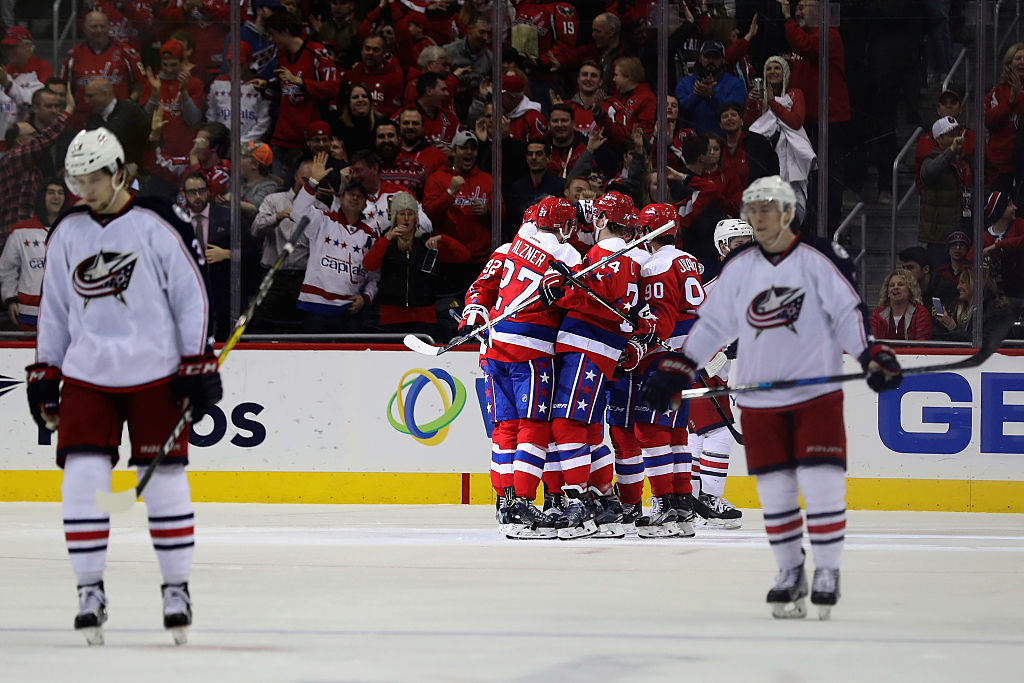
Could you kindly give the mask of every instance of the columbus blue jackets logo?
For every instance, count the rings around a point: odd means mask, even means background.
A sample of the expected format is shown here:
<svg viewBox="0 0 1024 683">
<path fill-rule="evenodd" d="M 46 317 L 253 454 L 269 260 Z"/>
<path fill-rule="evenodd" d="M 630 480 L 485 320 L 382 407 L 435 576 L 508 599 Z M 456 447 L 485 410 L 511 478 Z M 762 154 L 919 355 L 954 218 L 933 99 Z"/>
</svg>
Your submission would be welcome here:
<svg viewBox="0 0 1024 683">
<path fill-rule="evenodd" d="M 137 255 L 131 252 L 127 253 L 101 251 L 95 255 L 86 258 L 74 269 L 72 283 L 75 292 L 85 299 L 86 306 L 91 299 L 113 296 L 121 303 L 125 303 L 122 294 L 128 288 L 137 260 Z"/>
<path fill-rule="evenodd" d="M 773 286 L 755 296 L 748 307 L 746 315 L 748 324 L 757 329 L 759 334 L 765 330 L 784 326 L 795 332 L 794 326 L 801 312 L 805 296 L 804 288 L 778 287 Z"/>
</svg>

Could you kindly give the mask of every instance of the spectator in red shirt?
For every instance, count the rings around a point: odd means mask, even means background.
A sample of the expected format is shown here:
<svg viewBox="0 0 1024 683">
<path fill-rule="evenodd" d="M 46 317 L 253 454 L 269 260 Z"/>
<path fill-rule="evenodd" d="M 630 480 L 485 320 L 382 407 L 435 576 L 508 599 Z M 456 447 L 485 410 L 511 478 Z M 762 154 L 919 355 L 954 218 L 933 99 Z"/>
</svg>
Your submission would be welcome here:
<svg viewBox="0 0 1024 683">
<path fill-rule="evenodd" d="M 406 75 L 407 83 L 403 100 L 404 104 L 409 105 L 414 103 L 418 97 L 416 82 L 419 76 L 426 72 L 436 73 L 445 80 L 449 95 L 443 106 L 450 108 L 453 106 L 453 99 L 459 85 L 459 76 L 469 70 L 469 67 L 462 67 L 453 74 L 451 70 L 451 59 L 445 49 L 436 45 L 432 45 L 423 49 L 419 54 L 417 63 L 409 69 Z"/>
<path fill-rule="evenodd" d="M 189 154 L 189 173 L 198 172 L 205 176 L 208 186 L 208 195 L 211 202 L 224 203 L 222 195 L 228 191 L 231 169 L 229 160 L 225 158 L 230 147 L 230 133 L 226 127 L 218 122 L 206 122 L 198 131 Z"/>
<path fill-rule="evenodd" d="M 791 73 L 790 86 L 801 90 L 804 94 L 806 110 L 805 130 L 815 150 L 819 153 L 817 137 L 818 113 L 819 33 L 819 0 L 799 0 L 795 13 L 791 16 L 789 0 L 778 0 L 786 21 L 784 27 L 787 40 L 793 52 L 790 62 Z M 832 229 L 838 225 L 841 213 L 843 185 L 840 179 L 845 175 L 838 165 L 845 157 L 846 141 L 848 136 L 846 123 L 851 119 L 849 97 L 845 69 L 844 44 L 838 29 L 830 26 L 829 35 L 828 152 L 829 158 L 836 161 L 830 169 L 829 187 L 828 224 Z M 814 201 L 809 200 L 808 205 L 814 207 Z"/>
<path fill-rule="evenodd" d="M 995 192 L 990 194 L 985 210 L 987 227 L 983 235 L 983 257 L 991 266 L 993 277 L 1002 288 L 1006 295 L 1017 300 L 1018 307 L 1024 298 L 1024 219 L 1016 218 L 1017 204 L 1005 193 Z M 973 261 L 974 254 L 973 249 L 967 256 L 967 261 Z"/>
<path fill-rule="evenodd" d="M 222 51 L 229 33 L 230 21 L 230 0 L 182 0 L 181 4 L 169 3 L 159 12 L 160 18 L 175 27 L 187 29 L 195 41 L 194 50 L 189 59 L 195 68 L 191 72 L 206 85 L 215 79 L 221 68 Z"/>
<path fill-rule="evenodd" d="M 85 88 L 90 80 L 96 77 L 107 78 L 114 86 L 116 98 L 137 100 L 145 79 L 141 59 L 135 50 L 110 38 L 110 20 L 101 12 L 89 12 L 83 20 L 84 41 L 73 46 L 69 51 L 63 67 L 62 80 L 71 83 L 75 99 L 84 101 Z M 81 127 L 88 115 L 88 110 L 77 113 L 70 125 L 72 130 Z"/>
<path fill-rule="evenodd" d="M 424 185 L 427 178 L 427 172 L 423 164 L 408 158 L 399 158 L 399 144 L 398 125 L 389 118 L 379 121 L 375 129 L 376 150 L 380 164 L 380 176 L 383 181 L 394 183 L 401 186 L 416 197 L 418 201 L 422 201 Z"/>
<path fill-rule="evenodd" d="M 985 180 L 987 189 L 1010 192 L 1024 180 L 1024 169 L 1014 166 L 1015 145 L 1020 146 L 1021 122 L 1024 117 L 1024 92 L 1021 87 L 1024 82 L 1024 43 L 1016 43 L 1007 50 L 1002 61 L 1003 66 L 999 81 L 988 93 L 985 114 L 985 125 L 989 132 L 989 140 L 986 146 L 985 159 Z"/>
<path fill-rule="evenodd" d="M 510 133 L 513 138 L 523 143 L 545 137 L 547 130 L 547 121 L 542 113 L 540 104 L 528 98 L 525 94 L 525 84 L 519 76 L 507 73 L 502 77 L 501 87 L 502 91 L 501 98 L 503 112 L 510 119 Z"/>
<path fill-rule="evenodd" d="M 616 60 L 613 70 L 613 95 L 602 103 L 601 107 L 594 112 L 596 122 L 603 130 L 609 142 L 620 149 L 632 136 L 634 128 L 638 127 L 643 131 L 645 140 L 652 135 L 657 114 L 656 96 L 645 82 L 644 68 L 637 57 L 623 57 Z"/>
<path fill-rule="evenodd" d="M 972 238 L 965 232 L 958 229 L 948 234 L 947 242 L 948 263 L 941 265 L 936 271 L 939 278 L 946 280 L 954 286 L 958 283 L 960 274 L 965 268 L 970 267 L 970 260 L 968 256 L 972 246 Z"/>
<path fill-rule="evenodd" d="M 456 114 L 446 103 L 450 101 L 450 97 L 446 81 L 441 75 L 431 72 L 427 72 L 420 75 L 416 81 L 417 98 L 415 104 L 423 116 L 424 136 L 430 143 L 439 148 L 444 149 L 450 145 L 455 135 L 460 130 L 460 123 Z"/>
<path fill-rule="evenodd" d="M 428 176 L 440 168 L 448 166 L 449 162 L 447 155 L 428 141 L 424 135 L 424 118 L 422 112 L 416 108 L 410 107 L 402 110 L 398 121 L 401 146 L 398 153 L 400 158 L 417 161 L 425 167 Z"/>
<path fill-rule="evenodd" d="M 574 128 L 574 118 L 575 110 L 570 104 L 555 104 L 551 110 L 548 122 L 550 146 L 552 150 L 551 159 L 548 169 L 551 172 L 566 178 L 586 149 L 588 139 Z"/>
<path fill-rule="evenodd" d="M 361 50 L 361 61 L 350 69 L 343 71 L 341 78 L 343 85 L 362 84 L 368 87 L 374 107 L 387 116 L 391 116 L 401 107 L 404 88 L 404 79 L 402 70 L 386 60 L 384 39 L 376 35 L 371 35 L 364 38 Z"/>
<path fill-rule="evenodd" d="M 319 43 L 307 42 L 302 24 L 284 9 L 274 9 L 265 26 L 271 41 L 277 49 L 278 68 L 275 73 L 279 92 L 279 105 L 271 140 L 274 157 L 275 174 L 281 177 L 295 164 L 305 144 L 304 127 L 311 120 L 319 119 L 319 107 L 337 99 L 339 92 L 337 70 L 326 49 Z"/>
<path fill-rule="evenodd" d="M 722 167 L 728 173 L 734 174 L 743 188 L 759 178 L 779 174 L 779 160 L 769 141 L 764 136 L 744 130 L 742 119 L 742 107 L 734 103 L 727 103 L 720 108 L 719 121 L 723 132 Z"/>
<path fill-rule="evenodd" d="M 428 178 L 424 196 L 423 207 L 440 233 L 452 237 L 469 251 L 467 262 L 440 266 L 438 271 L 446 285 L 445 291 L 457 291 L 467 288 L 479 274 L 491 254 L 491 208 L 492 176 L 477 167 L 478 141 L 473 133 L 462 131 L 452 140 L 453 162 L 452 167 L 439 169 Z"/>
<path fill-rule="evenodd" d="M 54 74 L 52 66 L 46 61 L 34 55 L 35 48 L 31 33 L 26 28 L 19 26 L 10 26 L 1 41 L 6 71 L 30 95 L 43 86 Z"/>
<path fill-rule="evenodd" d="M 879 339 L 911 340 L 920 341 L 931 339 L 932 323 L 929 310 L 922 301 L 921 292 L 916 280 L 905 270 L 898 268 L 886 277 L 882 286 L 878 306 L 871 312 L 871 325 L 874 336 Z"/>
<path fill-rule="evenodd" d="M 169 40 L 163 44 L 160 51 L 161 70 L 157 76 L 146 66 L 146 79 L 138 101 L 151 119 L 158 107 L 162 108 L 164 125 L 160 153 L 164 156 L 170 157 L 187 155 L 202 118 L 203 106 L 203 86 L 200 80 L 190 75 L 189 71 L 182 68 L 184 57 L 184 46 L 176 40 Z"/>
</svg>

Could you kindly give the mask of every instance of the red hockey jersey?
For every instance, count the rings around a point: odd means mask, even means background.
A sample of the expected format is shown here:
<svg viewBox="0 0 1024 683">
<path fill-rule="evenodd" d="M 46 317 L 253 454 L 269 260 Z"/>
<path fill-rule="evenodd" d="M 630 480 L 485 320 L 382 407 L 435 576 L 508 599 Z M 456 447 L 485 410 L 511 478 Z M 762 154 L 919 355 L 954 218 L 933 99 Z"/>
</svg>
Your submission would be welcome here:
<svg viewBox="0 0 1024 683">
<path fill-rule="evenodd" d="M 305 146 L 304 127 L 311 121 L 319 119 L 319 103 L 337 100 L 339 93 L 339 81 L 336 67 L 328 52 L 320 43 L 306 41 L 294 55 L 284 50 L 277 53 L 279 68 L 284 68 L 303 80 L 302 85 L 280 82 L 281 94 L 278 115 L 274 128 L 271 144 L 287 148 L 301 148 Z"/>
<path fill-rule="evenodd" d="M 376 109 L 389 117 L 395 114 L 402 105 L 404 82 L 402 69 L 387 61 L 379 69 L 369 70 L 360 62 L 353 67 L 342 72 L 341 81 L 346 88 L 355 83 L 360 83 L 369 89 L 371 100 Z"/>
<path fill-rule="evenodd" d="M 576 10 L 571 4 L 562 2 L 533 2 L 527 0 L 519 4 L 513 24 L 529 24 L 536 30 L 538 39 L 539 63 L 545 66 L 553 67 L 548 55 L 549 51 L 558 62 L 559 68 L 574 65 L 576 58 L 575 51 L 579 20 Z"/>
</svg>

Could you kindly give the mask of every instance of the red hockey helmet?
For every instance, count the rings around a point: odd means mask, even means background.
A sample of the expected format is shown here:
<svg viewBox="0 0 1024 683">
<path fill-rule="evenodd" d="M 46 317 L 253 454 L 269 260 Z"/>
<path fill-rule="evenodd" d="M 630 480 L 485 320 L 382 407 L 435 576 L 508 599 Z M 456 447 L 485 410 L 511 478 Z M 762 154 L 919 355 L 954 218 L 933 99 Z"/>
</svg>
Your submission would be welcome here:
<svg viewBox="0 0 1024 683">
<path fill-rule="evenodd" d="M 569 239 L 576 228 L 577 211 L 575 207 L 562 197 L 545 197 L 538 205 L 536 223 L 538 228 L 559 233 L 563 242 Z"/>
<path fill-rule="evenodd" d="M 643 234 L 651 232 L 667 224 L 671 224 L 671 227 L 660 236 L 665 237 L 675 237 L 678 229 L 678 214 L 676 209 L 672 204 L 664 203 L 652 203 L 643 208 L 640 214 L 640 227 Z"/>
<path fill-rule="evenodd" d="M 536 223 L 537 216 L 540 204 L 539 202 L 529 206 L 525 211 L 523 215 L 522 223 Z"/>
<path fill-rule="evenodd" d="M 595 201 L 594 206 L 595 227 L 600 228 L 604 227 L 604 219 L 610 222 L 625 226 L 629 226 L 629 214 L 635 212 L 633 201 L 627 196 L 615 191 L 605 193 Z"/>
</svg>

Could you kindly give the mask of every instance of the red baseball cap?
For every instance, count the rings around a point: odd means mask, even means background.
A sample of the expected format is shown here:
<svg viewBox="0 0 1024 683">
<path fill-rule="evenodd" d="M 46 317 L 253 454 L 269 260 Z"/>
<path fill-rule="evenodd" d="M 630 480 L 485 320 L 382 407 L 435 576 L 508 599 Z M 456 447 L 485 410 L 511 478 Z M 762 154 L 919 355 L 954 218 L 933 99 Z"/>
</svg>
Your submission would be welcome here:
<svg viewBox="0 0 1024 683">
<path fill-rule="evenodd" d="M 501 84 L 501 88 L 503 92 L 521 93 L 525 91 L 525 84 L 521 78 L 514 74 L 506 74 L 502 76 Z"/>
<path fill-rule="evenodd" d="M 6 32 L 1 43 L 0 44 L 7 46 L 15 46 L 26 40 L 32 41 L 31 31 L 21 26 L 11 26 Z"/>
<path fill-rule="evenodd" d="M 308 124 L 305 128 L 305 136 L 307 140 L 319 136 L 333 136 L 333 133 L 329 125 L 323 121 L 315 121 Z"/>
<path fill-rule="evenodd" d="M 172 39 L 167 41 L 161 46 L 160 51 L 161 55 L 168 54 L 179 60 L 184 59 L 185 50 L 184 46 L 181 42 Z"/>
</svg>

